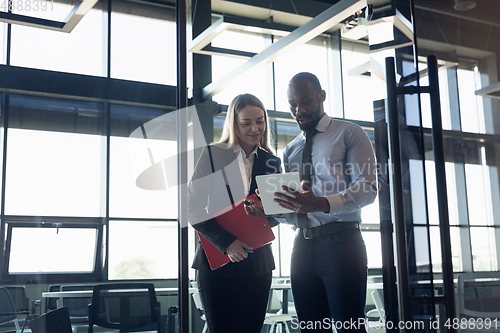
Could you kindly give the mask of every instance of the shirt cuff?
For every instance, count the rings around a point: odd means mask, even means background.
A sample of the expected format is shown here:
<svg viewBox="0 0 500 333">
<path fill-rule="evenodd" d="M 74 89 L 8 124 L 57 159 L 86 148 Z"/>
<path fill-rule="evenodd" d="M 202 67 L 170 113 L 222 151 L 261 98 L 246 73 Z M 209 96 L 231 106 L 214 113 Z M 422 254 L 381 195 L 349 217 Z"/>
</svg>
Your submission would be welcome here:
<svg viewBox="0 0 500 333">
<path fill-rule="evenodd" d="M 343 197 L 340 193 L 335 195 L 325 196 L 329 203 L 330 207 L 330 209 L 329 214 L 332 215 L 339 214 L 342 212 L 344 203 Z"/>
</svg>

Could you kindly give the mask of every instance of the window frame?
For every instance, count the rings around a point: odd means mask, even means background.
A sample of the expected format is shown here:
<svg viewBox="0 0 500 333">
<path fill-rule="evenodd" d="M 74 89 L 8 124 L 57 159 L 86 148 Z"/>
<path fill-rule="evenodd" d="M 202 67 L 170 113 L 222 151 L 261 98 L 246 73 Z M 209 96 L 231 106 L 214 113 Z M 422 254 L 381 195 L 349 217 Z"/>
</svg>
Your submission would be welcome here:
<svg viewBox="0 0 500 333">
<path fill-rule="evenodd" d="M 35 283 L 68 282 L 75 281 L 75 276 L 78 276 L 78 280 L 84 282 L 95 282 L 103 280 L 104 264 L 104 237 L 105 229 L 100 218 L 83 219 L 79 218 L 39 217 L 33 218 L 25 217 L 5 216 L 6 229 L 5 246 L 2 271 L 2 282 L 12 283 L 16 283 L 20 281 L 25 281 L 25 283 Z M 41 273 L 9 273 L 9 268 L 12 240 L 12 232 L 14 228 L 54 228 L 53 223 L 61 223 L 60 229 L 66 228 L 95 229 L 97 233 L 96 238 L 96 248 L 94 260 L 94 267 L 93 271 L 89 273 L 81 272 L 50 273 L 45 272 Z"/>
</svg>

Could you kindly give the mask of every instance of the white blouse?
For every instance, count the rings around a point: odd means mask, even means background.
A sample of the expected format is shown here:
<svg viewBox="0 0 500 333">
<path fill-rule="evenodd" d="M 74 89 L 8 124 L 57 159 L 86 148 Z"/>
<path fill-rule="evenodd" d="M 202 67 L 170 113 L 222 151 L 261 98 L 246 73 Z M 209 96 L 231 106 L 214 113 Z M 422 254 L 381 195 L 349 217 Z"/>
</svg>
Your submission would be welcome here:
<svg viewBox="0 0 500 333">
<path fill-rule="evenodd" d="M 258 147 L 256 146 L 254 150 L 250 154 L 247 158 L 246 154 L 242 148 L 238 145 L 233 145 L 232 150 L 236 153 L 240 153 L 238 156 L 238 162 L 243 181 L 245 193 L 248 195 L 252 194 L 249 193 L 250 189 L 252 173 L 253 166 Z"/>
</svg>

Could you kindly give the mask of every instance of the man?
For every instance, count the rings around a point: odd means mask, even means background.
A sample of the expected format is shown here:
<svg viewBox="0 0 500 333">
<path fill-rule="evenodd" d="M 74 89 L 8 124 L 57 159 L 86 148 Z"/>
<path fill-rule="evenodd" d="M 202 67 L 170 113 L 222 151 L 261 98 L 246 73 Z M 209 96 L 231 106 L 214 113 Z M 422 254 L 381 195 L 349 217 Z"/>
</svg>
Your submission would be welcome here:
<svg viewBox="0 0 500 333">
<path fill-rule="evenodd" d="M 376 163 L 371 143 L 365 132 L 357 124 L 330 118 L 324 111 L 323 104 L 326 94 L 316 76 L 310 73 L 299 73 L 292 78 L 288 87 L 288 98 L 291 112 L 302 131 L 283 151 L 285 172 L 299 172 L 302 178 L 302 193 L 283 187 L 292 196 L 276 193 L 275 202 L 295 212 L 281 216 L 297 229 L 291 260 L 291 286 L 301 332 L 332 332 L 332 326 L 336 327 L 338 333 L 359 331 L 366 332 L 363 324 L 366 294 L 367 262 L 366 251 L 359 227 L 361 220 L 361 208 L 373 202 L 376 196 Z M 306 136 L 311 138 L 312 148 L 306 148 Z M 309 159 L 303 152 L 312 149 Z"/>
</svg>

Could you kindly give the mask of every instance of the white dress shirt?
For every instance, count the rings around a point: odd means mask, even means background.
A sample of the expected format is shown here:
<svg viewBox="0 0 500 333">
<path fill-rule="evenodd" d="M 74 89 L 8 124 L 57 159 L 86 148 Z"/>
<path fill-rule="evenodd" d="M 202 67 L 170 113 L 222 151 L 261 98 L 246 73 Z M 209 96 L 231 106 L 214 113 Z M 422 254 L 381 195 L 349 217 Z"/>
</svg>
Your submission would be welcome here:
<svg viewBox="0 0 500 333">
<path fill-rule="evenodd" d="M 240 169 L 242 177 L 244 188 L 244 192 L 249 196 L 253 166 L 256 153 L 258 148 L 257 145 L 247 158 L 246 154 L 242 148 L 238 145 L 233 145 L 231 149 L 232 149 L 235 154 L 239 153 L 238 158 L 238 162 Z"/>
<path fill-rule="evenodd" d="M 313 138 L 312 157 L 313 169 L 312 182 L 312 189 L 314 194 L 319 197 L 326 197 L 330 205 L 329 213 L 319 212 L 308 213 L 308 227 L 316 227 L 330 222 L 351 221 L 361 222 L 361 208 L 371 203 L 375 200 L 377 192 L 376 162 L 371 142 L 361 127 L 356 124 L 346 121 L 334 119 L 325 114 L 320 120 L 316 128 L 318 132 Z M 286 146 L 283 155 L 285 172 L 299 172 L 302 176 L 302 154 L 306 138 L 302 132 Z M 298 226 L 298 219 L 296 213 L 283 214 L 281 221 Z"/>
</svg>

